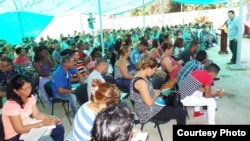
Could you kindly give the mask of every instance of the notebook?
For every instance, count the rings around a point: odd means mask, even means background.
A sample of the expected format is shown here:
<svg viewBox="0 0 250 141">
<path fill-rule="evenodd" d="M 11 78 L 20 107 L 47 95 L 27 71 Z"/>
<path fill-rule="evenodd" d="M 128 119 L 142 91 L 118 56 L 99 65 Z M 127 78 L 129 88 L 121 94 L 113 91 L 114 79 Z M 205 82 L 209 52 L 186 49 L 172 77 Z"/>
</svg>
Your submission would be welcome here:
<svg viewBox="0 0 250 141">
<path fill-rule="evenodd" d="M 31 132 L 21 134 L 21 137 L 20 135 L 19 140 L 30 141 L 38 141 L 40 137 L 41 138 L 43 136 L 50 136 L 51 133 L 54 128 L 56 128 L 56 126 L 54 125 L 50 126 L 45 126 L 38 128 L 33 128 L 29 131 Z M 31 122 L 34 123 L 42 121 L 40 120 L 35 120 L 35 119 Z"/>
</svg>

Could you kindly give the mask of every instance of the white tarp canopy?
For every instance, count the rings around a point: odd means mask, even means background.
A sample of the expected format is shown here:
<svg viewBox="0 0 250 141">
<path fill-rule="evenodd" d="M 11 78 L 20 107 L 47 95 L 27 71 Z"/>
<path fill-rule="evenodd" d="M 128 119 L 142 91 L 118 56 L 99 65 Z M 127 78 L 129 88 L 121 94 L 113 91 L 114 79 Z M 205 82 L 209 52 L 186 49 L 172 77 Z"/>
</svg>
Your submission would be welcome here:
<svg viewBox="0 0 250 141">
<path fill-rule="evenodd" d="M 28 12 L 47 15 L 54 16 L 65 14 L 74 13 L 84 13 L 88 14 L 89 13 L 98 14 L 98 2 L 99 0 L 0 0 L 0 14 L 10 12 Z M 139 7 L 143 5 L 143 0 L 100 0 L 101 7 L 101 13 L 104 15 L 111 15 L 126 12 L 134 9 Z M 148 4 L 155 1 L 156 0 L 144 0 L 144 4 Z"/>
</svg>

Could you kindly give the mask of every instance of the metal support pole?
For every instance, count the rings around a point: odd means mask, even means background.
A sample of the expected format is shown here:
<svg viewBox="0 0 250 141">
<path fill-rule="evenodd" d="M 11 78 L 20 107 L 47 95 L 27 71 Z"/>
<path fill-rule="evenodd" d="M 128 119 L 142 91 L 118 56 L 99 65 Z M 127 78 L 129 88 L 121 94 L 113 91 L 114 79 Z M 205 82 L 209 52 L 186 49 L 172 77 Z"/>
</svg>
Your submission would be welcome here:
<svg viewBox="0 0 250 141">
<path fill-rule="evenodd" d="M 183 9 L 183 4 L 181 2 L 181 10 L 182 20 L 182 24 L 184 24 L 184 20 Z"/>
<path fill-rule="evenodd" d="M 243 0 L 238 1 L 240 2 L 239 13 L 239 28 L 238 32 L 237 47 L 237 52 L 236 65 L 233 65 L 232 64 L 231 69 L 241 70 L 245 70 L 246 68 L 240 65 L 242 64 L 240 62 L 241 58 L 241 54 L 242 38 L 243 38 L 242 34 L 243 28 L 242 30 L 243 20 Z"/>
<path fill-rule="evenodd" d="M 22 21 L 21 12 L 19 10 L 18 15 L 18 19 L 20 27 L 21 34 L 22 38 L 24 37 L 24 33 Z"/>
<path fill-rule="evenodd" d="M 83 32 L 83 28 L 82 17 L 82 13 L 80 13 L 80 22 L 81 26 L 80 24 L 81 30 L 81 34 Z"/>
<path fill-rule="evenodd" d="M 143 23 L 143 27 L 145 30 L 145 5 L 144 0 L 142 0 L 143 4 L 142 7 L 142 11 Z"/>
<path fill-rule="evenodd" d="M 164 16 L 165 6 L 165 0 L 162 0 L 162 26 L 165 26 Z"/>
<path fill-rule="evenodd" d="M 234 6 L 234 1 L 233 0 L 229 0 L 228 3 L 228 10 L 232 10 L 234 8 L 233 4 Z"/>
<path fill-rule="evenodd" d="M 106 55 L 105 54 L 104 40 L 103 34 L 102 23 L 102 18 L 101 5 L 100 0 L 98 0 L 98 10 L 99 14 L 100 28 L 101 44 L 102 48 L 102 56 Z"/>
<path fill-rule="evenodd" d="M 114 32 L 114 15 L 112 15 L 112 26 Z"/>
</svg>

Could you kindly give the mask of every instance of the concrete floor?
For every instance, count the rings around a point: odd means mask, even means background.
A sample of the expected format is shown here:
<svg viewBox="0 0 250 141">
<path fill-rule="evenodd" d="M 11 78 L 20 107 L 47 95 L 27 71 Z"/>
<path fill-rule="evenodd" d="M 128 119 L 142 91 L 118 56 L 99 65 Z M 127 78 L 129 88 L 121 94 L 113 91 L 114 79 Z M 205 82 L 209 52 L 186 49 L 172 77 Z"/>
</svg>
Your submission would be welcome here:
<svg viewBox="0 0 250 141">
<path fill-rule="evenodd" d="M 247 69 L 243 70 L 232 70 L 230 66 L 226 64 L 230 60 L 231 56 L 230 49 L 228 54 L 219 54 L 220 49 L 219 45 L 218 45 L 207 50 L 210 59 L 212 60 L 220 66 L 221 70 L 219 74 L 220 80 L 216 81 L 212 89 L 223 88 L 225 93 L 224 97 L 217 100 L 217 105 L 218 109 L 217 111 L 216 120 L 217 124 L 231 125 L 236 124 L 242 124 L 240 125 L 250 124 L 250 110 L 247 108 L 250 108 L 250 73 L 249 68 L 250 70 L 250 56 L 249 58 L 250 50 L 250 38 L 242 38 L 241 57 L 241 66 L 237 68 L 243 67 Z M 72 129 L 65 115 L 62 107 L 60 104 L 56 104 L 56 108 L 55 115 L 61 118 L 63 122 L 66 131 L 65 136 L 70 133 Z M 159 135 L 157 130 L 152 123 L 147 123 L 144 127 L 143 131 L 149 133 L 148 141 L 160 141 Z M 165 124 L 160 125 L 164 140 L 168 141 L 172 141 L 172 125 L 177 123 L 173 120 Z M 187 119 L 187 124 L 207 124 L 207 117 L 205 116 L 198 118 L 193 118 L 193 108 L 188 108 L 190 119 Z M 46 113 L 50 114 L 51 110 L 51 106 L 47 106 L 44 110 L 39 102 L 38 103 L 40 110 Z M 73 119 L 71 119 L 71 120 L 73 124 Z M 138 125 L 137 128 L 141 128 Z"/>
</svg>

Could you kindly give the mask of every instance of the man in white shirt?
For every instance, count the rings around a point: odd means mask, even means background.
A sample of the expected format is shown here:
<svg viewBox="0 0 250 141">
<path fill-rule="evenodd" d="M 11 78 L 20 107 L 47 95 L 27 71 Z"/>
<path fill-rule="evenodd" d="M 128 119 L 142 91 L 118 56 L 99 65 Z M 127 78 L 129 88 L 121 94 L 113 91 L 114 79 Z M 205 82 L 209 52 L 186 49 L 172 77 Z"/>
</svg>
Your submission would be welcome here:
<svg viewBox="0 0 250 141">
<path fill-rule="evenodd" d="M 92 80 L 94 79 L 98 79 L 102 81 L 103 82 L 105 82 L 104 78 L 101 76 L 104 74 L 106 74 L 108 69 L 109 65 L 106 58 L 97 58 L 97 62 L 96 67 L 90 74 L 88 77 L 87 84 L 87 90 L 89 99 L 90 101 L 91 96 L 91 92 Z"/>
</svg>

